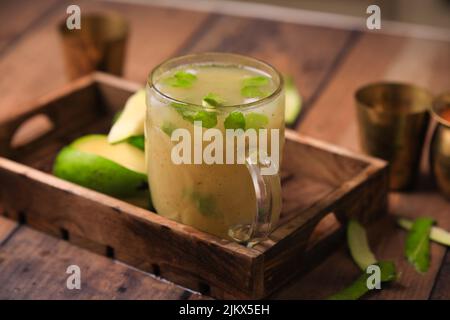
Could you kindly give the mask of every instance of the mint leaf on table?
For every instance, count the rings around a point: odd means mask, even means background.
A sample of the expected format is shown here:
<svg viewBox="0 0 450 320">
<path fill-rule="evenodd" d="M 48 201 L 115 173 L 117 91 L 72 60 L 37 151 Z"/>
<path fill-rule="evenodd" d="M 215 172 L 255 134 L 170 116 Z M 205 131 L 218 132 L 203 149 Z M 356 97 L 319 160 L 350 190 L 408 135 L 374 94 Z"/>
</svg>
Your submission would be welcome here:
<svg viewBox="0 0 450 320">
<path fill-rule="evenodd" d="M 365 273 L 363 273 L 352 284 L 344 289 L 328 298 L 328 300 L 356 300 L 360 298 L 368 292 L 367 284 L 367 280 L 369 275 Z"/>
<path fill-rule="evenodd" d="M 405 247 L 405 254 L 409 262 L 414 266 L 416 270 L 423 273 L 427 271 L 429 267 L 430 261 L 430 246 L 429 239 L 431 228 L 434 222 L 433 218 L 422 217 L 415 220 L 407 236 Z"/>
<path fill-rule="evenodd" d="M 268 96 L 267 95 L 266 91 L 262 90 L 259 86 L 244 86 L 241 90 L 241 94 L 243 97 L 250 98 L 264 98 L 262 97 Z"/>
<path fill-rule="evenodd" d="M 371 275 L 364 271 L 350 286 L 344 289 L 328 298 L 330 300 L 356 300 L 364 296 L 367 292 L 371 291 L 367 286 L 367 281 Z M 394 281 L 397 277 L 396 271 L 394 263 L 387 261 L 376 263 L 380 268 L 381 273 L 380 277 L 381 282 L 387 282 Z"/>
<path fill-rule="evenodd" d="M 179 103 L 172 103 L 171 106 L 175 108 L 178 113 L 186 120 L 192 123 L 196 121 L 202 121 L 202 127 L 207 128 L 212 128 L 216 126 L 217 122 L 217 116 L 216 112 L 214 112 L 203 110 L 195 110 L 187 105 Z"/>
<path fill-rule="evenodd" d="M 246 121 L 244 116 L 242 112 L 236 111 L 234 111 L 227 116 L 224 122 L 224 125 L 225 129 L 241 129 L 245 130 L 246 125 Z"/>
<path fill-rule="evenodd" d="M 177 71 L 174 75 L 167 78 L 163 80 L 165 84 L 174 87 L 188 88 L 192 86 L 195 81 L 197 80 L 197 76 L 195 74 L 184 71 Z"/>
<path fill-rule="evenodd" d="M 331 300 L 355 300 L 360 298 L 370 290 L 368 287 L 368 280 L 373 280 L 371 273 L 367 273 L 368 267 L 372 265 L 376 265 L 380 267 L 380 282 L 389 282 L 396 279 L 397 275 L 394 263 L 389 261 L 377 262 L 376 258 L 369 246 L 365 229 L 355 220 L 350 220 L 350 221 L 347 227 L 347 239 L 349 248 L 352 256 L 357 265 L 363 270 L 363 273 L 348 287 L 330 297 Z"/>
<path fill-rule="evenodd" d="M 127 142 L 137 148 L 143 151 L 145 150 L 145 139 L 144 135 L 139 135 L 137 136 L 132 136 L 127 139 Z"/>
<path fill-rule="evenodd" d="M 210 93 L 204 97 L 202 101 L 202 105 L 205 107 L 219 107 L 224 105 L 225 101 L 224 99 L 217 94 L 213 93 Z"/>
<path fill-rule="evenodd" d="M 431 229 L 429 238 L 433 241 L 446 246 L 450 246 L 450 233 L 447 231 L 441 228 L 434 226 Z M 398 225 L 407 230 L 411 229 L 413 225 L 413 221 L 405 218 L 399 218 L 397 221 Z"/>
<path fill-rule="evenodd" d="M 243 86 L 264 86 L 269 84 L 269 78 L 264 76 L 257 76 L 253 77 L 245 78 L 243 81 Z"/>
<path fill-rule="evenodd" d="M 375 256 L 371 250 L 369 246 L 367 236 L 364 227 L 359 224 L 356 220 L 350 220 L 347 227 L 347 240 L 351 255 L 356 263 L 360 268 L 361 270 L 366 271 L 367 267 L 377 263 Z"/>
<path fill-rule="evenodd" d="M 260 113 L 256 113 L 252 112 L 254 113 L 249 113 L 245 115 L 245 128 L 248 129 L 254 129 L 256 130 L 267 127 L 269 121 L 267 116 L 264 114 Z"/>
</svg>

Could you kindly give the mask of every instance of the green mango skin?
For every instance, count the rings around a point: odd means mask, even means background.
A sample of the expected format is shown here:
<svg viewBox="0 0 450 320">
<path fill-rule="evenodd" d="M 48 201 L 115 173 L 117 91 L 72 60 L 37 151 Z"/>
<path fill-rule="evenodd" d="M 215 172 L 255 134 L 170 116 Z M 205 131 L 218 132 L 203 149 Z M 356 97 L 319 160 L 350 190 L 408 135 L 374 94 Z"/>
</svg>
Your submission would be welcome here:
<svg viewBox="0 0 450 320">
<path fill-rule="evenodd" d="M 285 107 L 285 123 L 288 125 L 293 125 L 296 121 L 300 114 L 302 106 L 302 98 L 296 86 L 293 78 L 289 76 L 284 76 L 285 90 L 285 95 L 286 100 Z"/>
<path fill-rule="evenodd" d="M 127 142 L 128 143 L 139 149 L 143 151 L 145 151 L 145 139 L 144 135 L 140 135 L 138 136 L 133 136 L 129 138 L 126 140 Z"/>
<path fill-rule="evenodd" d="M 120 198 L 125 198 L 135 196 L 138 192 L 148 188 L 147 176 L 143 174 L 132 171 L 106 158 L 93 154 L 81 152 L 71 146 L 67 146 L 61 150 L 56 159 L 54 164 L 53 171 L 54 175 L 58 177 L 96 191 Z"/>
</svg>

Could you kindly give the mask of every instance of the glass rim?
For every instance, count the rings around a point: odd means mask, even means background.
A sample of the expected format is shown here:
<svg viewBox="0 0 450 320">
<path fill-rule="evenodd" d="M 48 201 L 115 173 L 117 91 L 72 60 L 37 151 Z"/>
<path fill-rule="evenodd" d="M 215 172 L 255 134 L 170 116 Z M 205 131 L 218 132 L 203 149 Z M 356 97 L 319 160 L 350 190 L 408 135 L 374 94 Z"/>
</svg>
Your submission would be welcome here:
<svg viewBox="0 0 450 320">
<path fill-rule="evenodd" d="M 420 93 L 422 96 L 422 100 L 426 99 L 429 102 L 425 104 L 418 108 L 416 104 L 408 106 L 407 110 L 399 111 L 392 108 L 387 108 L 384 104 L 382 110 L 378 109 L 377 112 L 387 114 L 393 114 L 408 115 L 424 113 L 428 112 L 432 108 L 433 100 L 433 96 L 428 89 L 412 84 L 406 82 L 394 81 L 379 81 L 375 82 L 369 83 L 360 87 L 356 90 L 354 94 L 354 98 L 359 106 L 365 108 L 363 109 L 371 110 L 372 106 L 363 96 L 369 92 L 377 89 L 390 90 L 411 90 L 411 92 Z"/>
<path fill-rule="evenodd" d="M 450 106 L 450 92 L 445 92 L 438 96 L 434 101 L 431 108 L 431 113 L 432 115 L 435 119 L 437 121 L 441 124 L 447 127 L 450 127 L 450 121 L 447 120 L 440 115 L 440 110 L 438 110 L 441 105 L 444 104 L 449 104 Z"/>
<path fill-rule="evenodd" d="M 195 108 L 200 108 L 203 110 L 225 110 L 230 108 L 249 109 L 257 107 L 262 104 L 266 103 L 278 97 L 282 92 L 284 84 L 284 79 L 280 72 L 270 64 L 266 62 L 256 58 L 234 53 L 212 52 L 202 52 L 200 53 L 196 53 L 179 56 L 167 59 L 154 67 L 147 77 L 147 85 L 157 93 L 160 97 L 173 103 L 182 104 L 188 107 Z M 215 57 L 224 56 L 224 62 L 226 62 L 226 57 L 231 57 L 241 59 L 252 60 L 257 63 L 266 67 L 278 77 L 279 81 L 276 89 L 268 96 L 252 102 L 247 103 L 214 107 L 208 107 L 198 104 L 191 103 L 173 98 L 159 90 L 155 85 L 154 78 L 156 71 L 168 64 L 173 62 L 182 61 L 191 58 L 200 57 L 203 56 L 217 56 Z M 204 63 L 208 63 L 207 59 Z"/>
<path fill-rule="evenodd" d="M 95 22 L 103 24 L 107 24 L 112 23 L 120 26 L 120 28 L 112 38 L 112 40 L 120 40 L 127 37 L 129 32 L 129 21 L 124 17 L 118 13 L 112 11 L 103 13 L 101 12 L 90 12 L 85 14 L 81 16 L 81 23 L 89 21 L 90 22 Z M 58 22 L 57 28 L 60 35 L 64 37 L 68 37 L 72 36 L 74 37 L 79 36 L 80 31 L 84 28 L 72 30 L 69 30 L 66 25 L 66 19 L 63 19 Z"/>
</svg>

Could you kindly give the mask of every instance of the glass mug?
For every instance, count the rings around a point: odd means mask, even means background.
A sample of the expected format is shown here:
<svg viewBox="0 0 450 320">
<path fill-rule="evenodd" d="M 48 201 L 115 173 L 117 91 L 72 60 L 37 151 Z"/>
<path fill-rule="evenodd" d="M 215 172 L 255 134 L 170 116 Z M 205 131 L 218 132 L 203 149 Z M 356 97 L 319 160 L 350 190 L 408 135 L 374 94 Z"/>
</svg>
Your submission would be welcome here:
<svg viewBox="0 0 450 320">
<path fill-rule="evenodd" d="M 273 174 L 260 174 L 271 165 L 266 161 L 254 161 L 246 147 L 245 163 L 227 164 L 224 159 L 223 163 L 175 163 L 172 158 L 172 150 L 178 141 L 172 141 L 174 130 L 180 128 L 187 130 L 193 136 L 200 131 L 203 135 L 206 129 L 214 128 L 220 130 L 225 138 L 225 122 L 231 113 L 244 115 L 246 119 L 263 118 L 264 128 L 268 129 L 267 138 L 268 154 L 271 154 L 271 130 L 277 129 L 279 134 L 277 148 L 281 159 L 284 142 L 284 96 L 283 81 L 279 72 L 269 65 L 258 60 L 240 55 L 220 53 L 203 53 L 179 57 L 165 61 L 154 69 L 149 76 L 146 87 L 147 95 L 147 113 L 145 126 L 147 166 L 153 204 L 158 214 L 215 235 L 243 243 L 265 238 L 279 219 L 281 208 L 281 189 L 278 165 Z M 261 99 L 250 99 L 243 104 L 236 105 L 203 105 L 192 103 L 188 97 L 195 89 L 174 89 L 188 98 L 176 98 L 168 92 L 170 88 L 160 84 L 177 70 L 189 70 L 208 66 L 204 74 L 213 80 L 204 82 L 204 86 L 212 85 L 221 86 L 221 91 L 236 85 L 236 81 L 226 78 L 227 72 L 243 72 L 248 69 L 270 77 L 273 91 Z M 213 121 L 208 123 L 210 118 L 197 117 L 204 120 L 205 126 L 193 122 L 194 115 L 212 115 Z M 204 151 L 208 143 L 202 140 L 200 143 Z M 233 153 L 241 152 L 235 142 Z M 225 150 L 227 141 L 224 137 L 222 146 Z M 259 146 L 261 136 L 257 134 Z"/>
</svg>

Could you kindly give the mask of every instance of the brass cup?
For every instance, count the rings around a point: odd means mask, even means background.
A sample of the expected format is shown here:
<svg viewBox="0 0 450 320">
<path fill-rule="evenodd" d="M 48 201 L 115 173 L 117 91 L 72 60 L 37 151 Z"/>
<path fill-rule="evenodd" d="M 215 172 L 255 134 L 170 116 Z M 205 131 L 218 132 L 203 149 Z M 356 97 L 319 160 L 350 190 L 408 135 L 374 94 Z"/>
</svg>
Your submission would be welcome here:
<svg viewBox="0 0 450 320">
<path fill-rule="evenodd" d="M 435 129 L 431 140 L 429 157 L 430 161 L 430 169 L 433 178 L 441 192 L 450 200 L 450 118 L 450 91 L 437 97 L 432 107 L 431 111 L 433 118 L 437 121 L 437 125 Z M 444 116 L 443 113 L 446 109 L 449 116 Z"/>
<path fill-rule="evenodd" d="M 117 14 L 108 13 L 110 14 L 86 14 L 81 16 L 81 29 L 75 29 L 71 30 L 66 27 L 66 19 L 59 24 L 58 29 L 62 43 L 63 50 L 67 72 L 70 79 L 74 79 L 92 72 L 96 70 L 102 71 L 118 75 L 122 75 L 125 52 L 126 42 L 128 34 L 128 24 L 126 20 Z"/>
<path fill-rule="evenodd" d="M 428 112 L 431 107 L 433 98 L 431 94 L 425 90 L 408 84 L 382 82 L 368 85 L 358 90 L 355 95 L 359 128 L 360 143 L 363 151 L 373 156 L 381 158 L 389 162 L 390 166 L 390 188 L 395 190 L 410 189 L 413 185 L 418 173 L 421 155 L 430 117 Z"/>
</svg>

